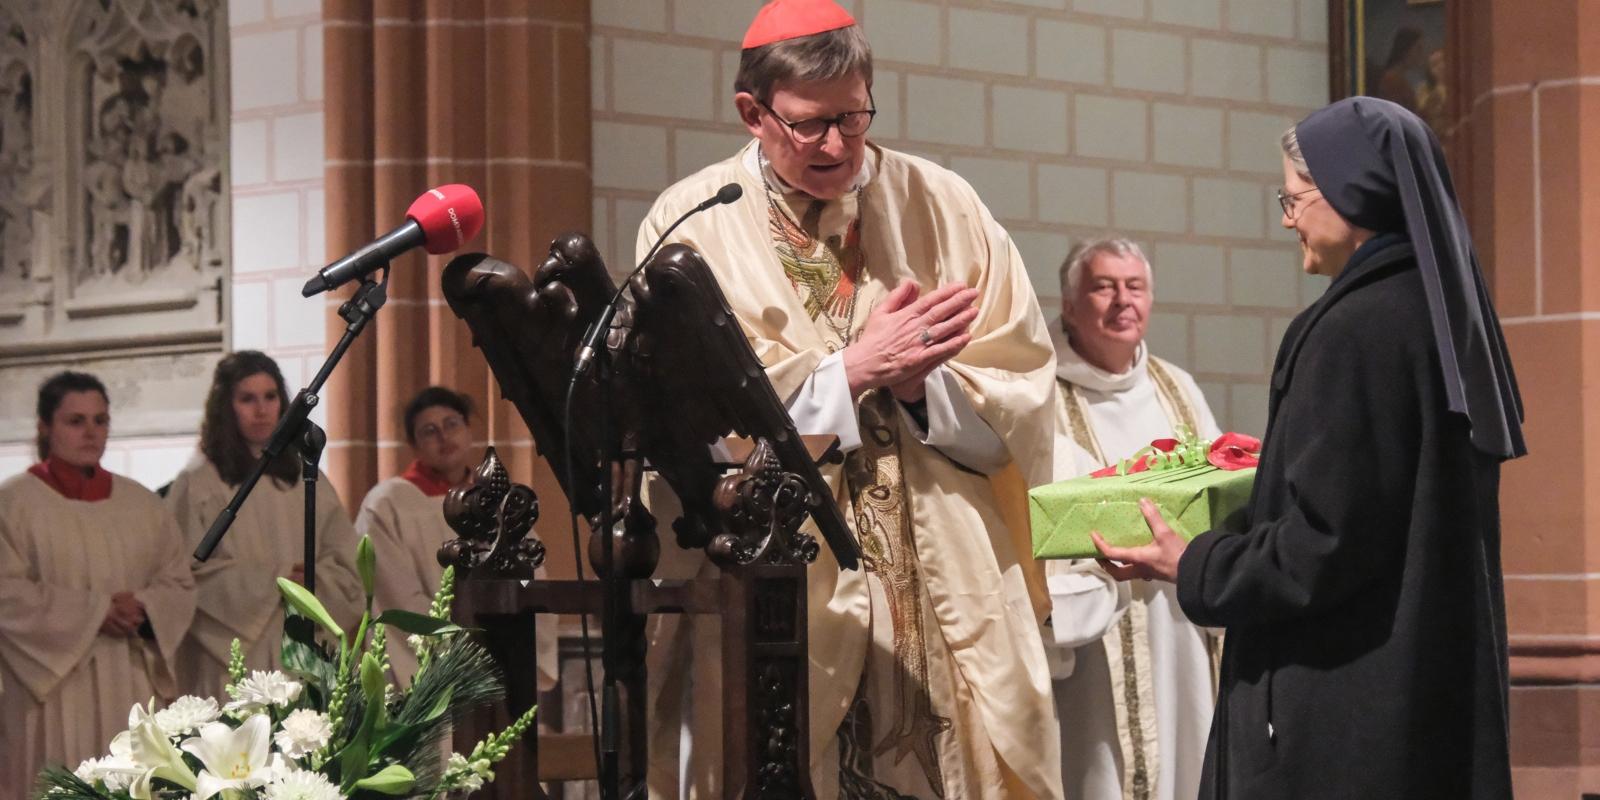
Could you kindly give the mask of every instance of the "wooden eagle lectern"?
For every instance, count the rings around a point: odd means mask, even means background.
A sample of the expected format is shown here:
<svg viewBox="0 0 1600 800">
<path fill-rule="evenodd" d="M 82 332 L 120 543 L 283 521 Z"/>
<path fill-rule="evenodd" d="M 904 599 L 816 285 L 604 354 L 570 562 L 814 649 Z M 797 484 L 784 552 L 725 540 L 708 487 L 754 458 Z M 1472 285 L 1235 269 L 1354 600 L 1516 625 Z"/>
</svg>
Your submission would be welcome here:
<svg viewBox="0 0 1600 800">
<path fill-rule="evenodd" d="M 534 613 L 601 614 L 607 714 L 612 730 L 603 734 L 599 769 L 603 792 L 610 781 L 620 798 L 641 796 L 646 774 L 645 622 L 650 613 L 714 614 L 722 626 L 724 788 L 727 797 L 778 798 L 811 797 L 808 769 L 806 569 L 819 553 L 818 532 L 842 568 L 856 568 L 860 551 L 817 467 L 840 458 L 834 438 L 801 440 L 701 256 L 682 244 L 665 246 L 629 283 L 595 371 L 571 382 L 584 333 L 612 298 L 616 288 L 591 241 L 576 233 L 557 239 L 531 279 L 521 270 L 480 253 L 455 258 L 443 272 L 443 290 L 452 311 L 467 323 L 507 398 L 513 401 L 590 535 L 586 551 L 599 581 L 532 581 L 544 547 L 529 535 L 538 511 L 533 491 L 510 482 L 492 451 L 471 482 L 450 492 L 445 515 L 460 537 L 440 548 L 440 561 L 458 569 L 456 620 L 480 629 L 508 675 L 510 706 L 473 720 L 460 735 L 469 742 L 524 711 L 533 701 Z M 654 470 L 681 502 L 682 516 L 672 523 L 678 547 L 703 550 L 720 569 L 714 578 L 671 582 L 651 580 L 661 551 L 654 518 L 639 499 L 648 470 Z M 532 737 L 499 768 L 499 797 L 541 797 L 537 744 Z"/>
</svg>

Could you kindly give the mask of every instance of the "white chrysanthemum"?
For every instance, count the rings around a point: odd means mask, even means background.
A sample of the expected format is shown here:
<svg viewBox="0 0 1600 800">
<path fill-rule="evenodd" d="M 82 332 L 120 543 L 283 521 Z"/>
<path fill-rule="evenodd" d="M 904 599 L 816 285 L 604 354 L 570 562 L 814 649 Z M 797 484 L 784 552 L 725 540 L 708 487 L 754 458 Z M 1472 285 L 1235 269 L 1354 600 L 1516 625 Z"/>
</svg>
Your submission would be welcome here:
<svg viewBox="0 0 1600 800">
<path fill-rule="evenodd" d="M 342 800 L 339 787 L 320 774 L 306 771 L 292 771 L 279 776 L 277 780 L 264 788 L 264 796 L 266 800 Z"/>
<path fill-rule="evenodd" d="M 215 699 L 187 695 L 179 698 L 166 708 L 154 714 L 153 718 L 157 727 L 170 737 L 178 737 L 191 732 L 205 724 L 216 720 L 220 715 L 221 711 Z"/>
<path fill-rule="evenodd" d="M 84 760 L 74 771 L 74 775 L 85 782 L 92 784 L 101 780 L 107 790 L 114 792 L 126 790 L 141 771 L 129 758 L 114 755 L 110 757 Z"/>
<path fill-rule="evenodd" d="M 299 709 L 289 714 L 282 722 L 279 730 L 275 735 L 274 740 L 279 750 L 285 755 L 291 758 L 299 758 L 312 754 L 328 744 L 332 735 L 330 720 L 321 713 L 307 709 Z"/>
<path fill-rule="evenodd" d="M 231 687 L 230 695 L 234 698 L 224 709 L 228 711 L 242 710 L 249 711 L 256 711 L 272 706 L 284 707 L 295 701 L 301 693 L 302 685 L 281 672 L 252 671 L 250 675 Z"/>
<path fill-rule="evenodd" d="M 90 758 L 82 761 L 74 771 L 74 775 L 81 780 L 92 783 L 94 781 L 99 779 L 100 771 L 100 759 Z"/>
</svg>

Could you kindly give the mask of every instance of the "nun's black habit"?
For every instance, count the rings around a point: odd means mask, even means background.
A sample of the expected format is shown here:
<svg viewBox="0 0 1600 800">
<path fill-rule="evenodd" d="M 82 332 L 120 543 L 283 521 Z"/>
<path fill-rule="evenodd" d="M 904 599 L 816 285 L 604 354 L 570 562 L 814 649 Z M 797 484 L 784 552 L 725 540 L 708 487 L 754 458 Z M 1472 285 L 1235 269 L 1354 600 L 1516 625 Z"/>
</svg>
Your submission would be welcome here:
<svg viewBox="0 0 1600 800">
<path fill-rule="evenodd" d="M 1523 453 L 1520 400 L 1502 339 L 1437 141 L 1416 116 L 1387 101 L 1354 97 L 1318 111 L 1296 126 L 1300 147 L 1322 196 L 1345 220 L 1380 234 L 1360 247 L 1323 296 L 1292 322 L 1275 361 L 1262 459 L 1249 509 L 1238 526 L 1197 536 L 1182 555 L 1177 582 L 1182 608 L 1193 622 L 1227 628 L 1220 689 L 1204 770 L 1201 798 L 1453 798 L 1506 798 L 1511 794 L 1508 746 L 1507 657 L 1497 497 L 1500 462 Z"/>
</svg>

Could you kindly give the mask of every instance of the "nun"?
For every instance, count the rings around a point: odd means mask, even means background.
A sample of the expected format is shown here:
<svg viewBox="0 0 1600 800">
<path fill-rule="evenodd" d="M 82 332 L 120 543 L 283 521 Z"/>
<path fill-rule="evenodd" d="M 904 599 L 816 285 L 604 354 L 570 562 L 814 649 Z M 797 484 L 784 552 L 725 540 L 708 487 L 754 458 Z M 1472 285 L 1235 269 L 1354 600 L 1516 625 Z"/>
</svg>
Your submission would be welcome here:
<svg viewBox="0 0 1600 800">
<path fill-rule="evenodd" d="M 1202 773 L 1202 798 L 1510 798 L 1512 790 L 1508 748 L 1507 642 L 1500 554 L 1498 487 L 1501 462 L 1525 454 L 1520 397 L 1499 325 L 1437 139 L 1414 114 L 1389 101 L 1358 96 L 1321 108 L 1284 135 L 1283 226 L 1299 235 L 1305 271 L 1333 278 L 1324 295 L 1292 321 L 1277 355 L 1270 388 L 1268 425 L 1253 495 L 1243 515 L 1185 544 L 1146 503 L 1154 543 L 1131 549 L 1098 544 L 1114 577 L 1174 581 L 1183 612 L 1198 625 L 1226 628 L 1219 695 Z"/>
</svg>

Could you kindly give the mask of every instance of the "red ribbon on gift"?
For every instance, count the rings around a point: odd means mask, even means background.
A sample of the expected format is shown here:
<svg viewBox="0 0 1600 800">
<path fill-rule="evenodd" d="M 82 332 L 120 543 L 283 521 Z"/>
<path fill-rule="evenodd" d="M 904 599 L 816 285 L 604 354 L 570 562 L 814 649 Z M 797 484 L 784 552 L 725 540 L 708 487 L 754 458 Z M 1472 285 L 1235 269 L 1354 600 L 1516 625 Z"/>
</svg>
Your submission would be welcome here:
<svg viewBox="0 0 1600 800">
<path fill-rule="evenodd" d="M 1237 470 L 1258 467 L 1261 441 L 1255 437 L 1244 434 L 1227 432 L 1213 442 L 1208 452 L 1207 461 L 1222 470 Z"/>
<path fill-rule="evenodd" d="M 1216 468 L 1232 471 L 1255 467 L 1259 465 L 1260 439 L 1247 435 L 1228 431 L 1211 443 L 1206 452 L 1206 461 Z M 1153 453 L 1137 456 L 1125 470 L 1119 470 L 1120 465 L 1114 464 L 1091 473 L 1091 477 L 1109 477 L 1146 471 L 1150 469 Z M 1164 438 L 1151 441 L 1149 449 L 1163 453 L 1172 453 L 1185 443 L 1175 438 Z"/>
</svg>

